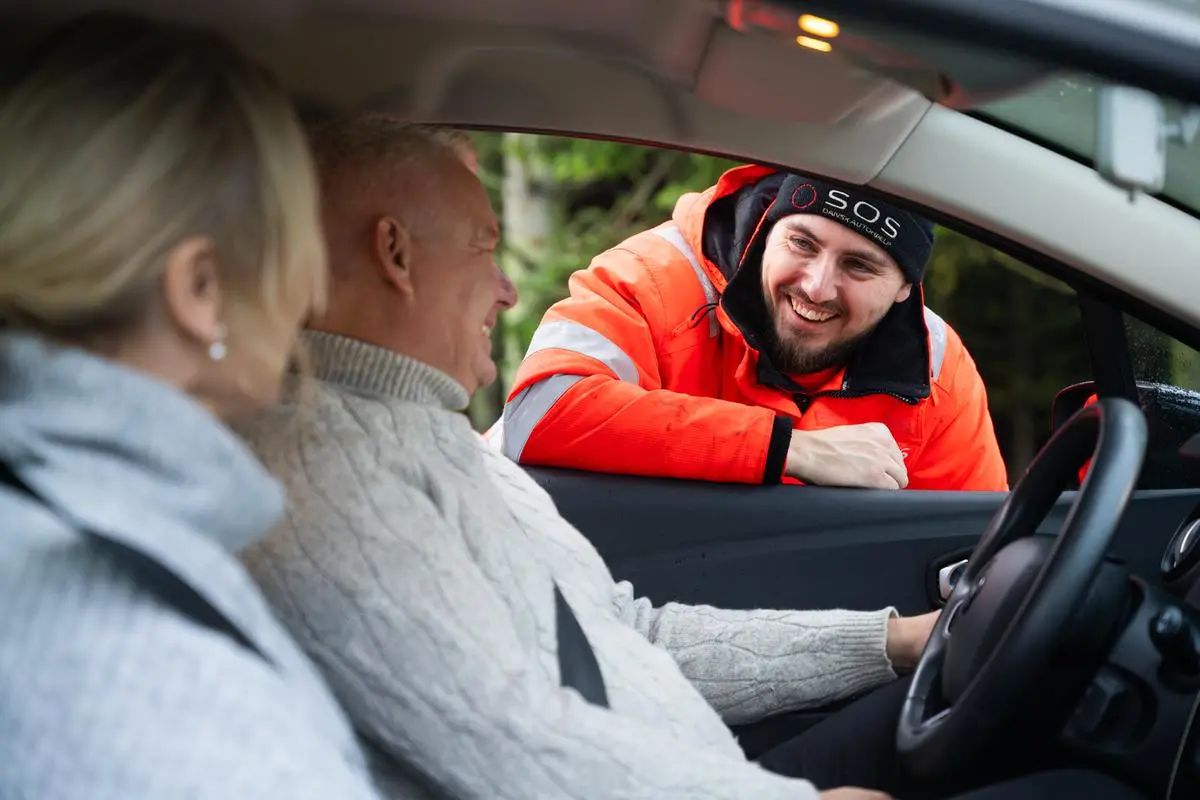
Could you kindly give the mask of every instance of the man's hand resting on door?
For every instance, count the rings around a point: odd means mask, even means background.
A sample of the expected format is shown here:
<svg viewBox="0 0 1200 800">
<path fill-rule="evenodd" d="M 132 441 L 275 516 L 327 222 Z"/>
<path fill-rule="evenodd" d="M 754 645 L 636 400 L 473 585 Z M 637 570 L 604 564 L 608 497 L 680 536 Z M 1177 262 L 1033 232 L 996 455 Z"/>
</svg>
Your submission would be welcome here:
<svg viewBox="0 0 1200 800">
<path fill-rule="evenodd" d="M 811 431 L 796 430 L 792 432 L 785 468 L 786 474 L 803 482 L 816 485 L 890 489 L 904 489 L 908 484 L 908 476 L 903 456 L 889 429 L 881 423 L 865 423 Z"/>
</svg>

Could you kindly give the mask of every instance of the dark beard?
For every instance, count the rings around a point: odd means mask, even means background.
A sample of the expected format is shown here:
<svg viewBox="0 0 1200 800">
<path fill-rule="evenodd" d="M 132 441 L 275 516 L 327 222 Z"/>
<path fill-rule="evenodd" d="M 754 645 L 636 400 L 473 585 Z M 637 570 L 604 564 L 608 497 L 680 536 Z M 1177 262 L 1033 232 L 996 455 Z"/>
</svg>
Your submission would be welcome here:
<svg viewBox="0 0 1200 800">
<path fill-rule="evenodd" d="M 813 351 L 805 348 L 796 341 L 784 341 L 779 335 L 777 328 L 773 324 L 768 330 L 764 347 L 764 351 L 776 369 L 786 374 L 795 375 L 807 375 L 846 364 L 854 353 L 869 336 L 873 332 L 872 328 L 850 339 L 833 343 L 821 350 Z"/>
</svg>

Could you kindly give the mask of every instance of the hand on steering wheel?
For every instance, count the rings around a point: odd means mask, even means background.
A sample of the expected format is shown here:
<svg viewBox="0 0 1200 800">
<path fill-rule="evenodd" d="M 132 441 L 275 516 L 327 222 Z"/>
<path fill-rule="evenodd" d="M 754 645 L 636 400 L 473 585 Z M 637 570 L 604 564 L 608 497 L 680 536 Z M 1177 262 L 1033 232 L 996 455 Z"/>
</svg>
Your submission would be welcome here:
<svg viewBox="0 0 1200 800">
<path fill-rule="evenodd" d="M 1089 590 L 1105 558 L 1114 533 L 1137 482 L 1146 450 L 1147 426 L 1139 407 L 1124 399 L 1106 398 L 1081 410 L 1053 436 L 1000 507 L 975 548 L 921 656 L 898 723 L 897 746 L 901 760 L 914 777 L 932 781 L 977 762 L 989 748 L 1004 745 L 1003 735 L 1044 700 L 1037 691 L 1056 643 Z M 1056 538 L 1032 536 L 1090 456 L 1093 462 Z"/>
</svg>

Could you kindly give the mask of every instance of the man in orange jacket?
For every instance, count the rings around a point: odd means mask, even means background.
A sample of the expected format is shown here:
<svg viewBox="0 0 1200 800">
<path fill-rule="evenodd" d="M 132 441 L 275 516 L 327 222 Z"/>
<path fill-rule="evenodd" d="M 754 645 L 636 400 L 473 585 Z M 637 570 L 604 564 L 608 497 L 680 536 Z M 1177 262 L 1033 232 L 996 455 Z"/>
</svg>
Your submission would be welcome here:
<svg viewBox="0 0 1200 800">
<path fill-rule="evenodd" d="M 572 276 L 569 296 L 549 309 L 537 330 L 508 397 L 502 420 L 488 435 L 509 457 L 522 463 L 617 473 L 745 483 L 787 482 L 894 489 L 1007 490 L 1007 480 L 978 370 L 957 334 L 923 304 L 921 281 L 933 244 L 932 223 L 854 188 L 754 165 L 729 170 L 711 189 L 679 199 L 671 221 L 627 239 Z"/>
</svg>

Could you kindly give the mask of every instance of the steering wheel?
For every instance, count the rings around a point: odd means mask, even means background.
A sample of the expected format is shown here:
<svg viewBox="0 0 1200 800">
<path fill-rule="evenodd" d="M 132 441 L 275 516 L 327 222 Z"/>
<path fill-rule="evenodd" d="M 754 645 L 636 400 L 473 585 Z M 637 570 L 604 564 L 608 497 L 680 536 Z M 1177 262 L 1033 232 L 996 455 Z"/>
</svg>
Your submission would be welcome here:
<svg viewBox="0 0 1200 800">
<path fill-rule="evenodd" d="M 933 781 L 977 763 L 989 748 L 1002 748 L 1014 724 L 1036 709 L 1040 679 L 1047 672 L 1053 647 L 1091 586 L 1105 558 L 1114 533 L 1137 482 L 1146 450 L 1147 425 L 1137 405 L 1120 398 L 1105 398 L 1078 411 L 1047 443 L 1003 502 L 977 544 L 928 641 L 915 672 L 898 722 L 897 743 L 900 760 L 914 778 Z M 1033 535 L 1090 455 L 1091 466 L 1056 538 Z"/>
</svg>

